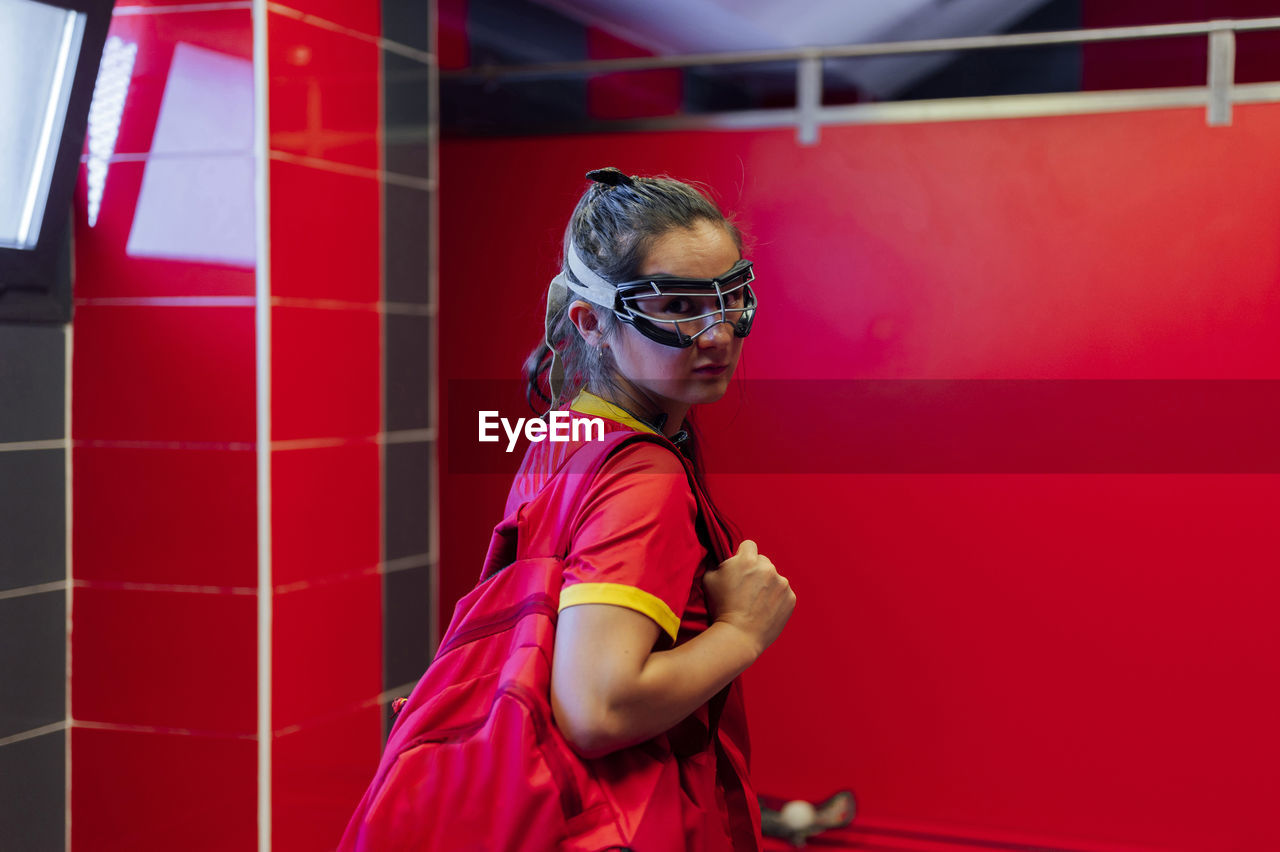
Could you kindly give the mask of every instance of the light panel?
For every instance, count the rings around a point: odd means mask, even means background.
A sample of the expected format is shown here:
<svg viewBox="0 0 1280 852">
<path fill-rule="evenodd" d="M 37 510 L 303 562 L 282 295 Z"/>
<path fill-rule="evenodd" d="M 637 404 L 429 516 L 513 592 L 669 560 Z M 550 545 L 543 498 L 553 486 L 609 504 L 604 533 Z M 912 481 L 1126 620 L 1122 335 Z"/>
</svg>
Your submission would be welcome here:
<svg viewBox="0 0 1280 852">
<path fill-rule="evenodd" d="M 6 118 L 0 125 L 0 203 L 0 247 L 33 249 L 38 241 L 84 31 L 86 14 L 27 0 L 0 0 L 0 114 Z"/>
</svg>

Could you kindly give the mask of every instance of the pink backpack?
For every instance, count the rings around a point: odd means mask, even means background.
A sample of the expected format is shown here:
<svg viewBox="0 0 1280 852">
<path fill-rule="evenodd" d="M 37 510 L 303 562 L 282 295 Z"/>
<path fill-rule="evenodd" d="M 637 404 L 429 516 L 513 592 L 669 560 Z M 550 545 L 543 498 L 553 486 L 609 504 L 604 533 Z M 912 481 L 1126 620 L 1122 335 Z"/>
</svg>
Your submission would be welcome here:
<svg viewBox="0 0 1280 852">
<path fill-rule="evenodd" d="M 570 456 L 554 479 L 569 475 L 564 488 L 545 488 L 496 526 L 479 583 L 459 604 L 433 661 L 397 715 L 378 768 L 339 845 L 340 852 L 404 850 L 570 850 L 586 852 L 614 849 L 675 851 L 684 847 L 678 766 L 663 737 L 623 751 L 600 772 L 577 756 L 553 723 L 549 699 L 551 662 L 563 569 L 571 535 L 570 522 L 596 472 L 612 450 L 629 441 L 645 440 L 671 446 L 656 435 L 620 430 L 585 444 Z M 690 481 L 720 561 L 733 553 L 708 501 L 691 474 Z M 557 541 L 553 555 L 528 555 L 529 541 Z M 755 804 L 739 778 L 728 796 L 736 803 Z M 730 742 L 737 774 L 745 778 L 745 756 Z M 716 716 L 730 690 L 713 700 Z M 738 827 L 744 843 L 751 829 Z M 550 537 L 547 522 L 559 525 Z"/>
</svg>

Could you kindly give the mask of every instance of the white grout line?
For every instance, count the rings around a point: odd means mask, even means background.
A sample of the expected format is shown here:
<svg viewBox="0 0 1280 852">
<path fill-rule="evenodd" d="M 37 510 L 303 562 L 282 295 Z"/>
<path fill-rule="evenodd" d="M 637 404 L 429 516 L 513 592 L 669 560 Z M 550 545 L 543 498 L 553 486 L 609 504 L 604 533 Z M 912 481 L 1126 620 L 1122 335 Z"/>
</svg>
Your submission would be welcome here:
<svg viewBox="0 0 1280 852">
<path fill-rule="evenodd" d="M 379 174 L 385 182 L 396 185 L 430 192 L 436 189 L 435 181 L 430 178 L 424 178 L 416 176 L 404 175 L 400 173 L 383 171 Z"/>
<path fill-rule="evenodd" d="M 272 149 L 268 152 L 271 160 L 349 176 L 367 178 L 425 191 L 432 191 L 436 184 L 430 179 L 384 171 L 380 168 L 371 168 Z"/>
<path fill-rule="evenodd" d="M 68 724 L 77 728 L 95 730 L 134 733 L 148 733 L 175 736 L 192 736 L 218 739 L 241 740 L 254 740 L 258 737 L 254 734 L 181 728 L 79 720 L 71 720 Z"/>
<path fill-rule="evenodd" d="M 278 150 L 269 150 L 270 159 L 352 176 L 366 177 L 405 187 L 427 191 L 435 190 L 434 179 L 396 172 L 386 171 L 382 162 L 374 169 L 336 161 Z M 115 153 L 105 161 L 109 164 L 145 163 L 151 160 L 188 160 L 218 158 L 248 159 L 253 157 L 253 150 L 213 150 L 215 151 L 145 152 Z M 82 155 L 79 162 L 83 165 L 89 162 L 89 155 Z"/>
<path fill-rule="evenodd" d="M 215 595 L 250 596 L 256 595 L 258 591 L 256 587 L 221 586 L 213 585 L 153 583 L 129 581 L 113 581 L 82 579 L 74 579 L 69 583 L 73 588 L 103 591 L 128 591 Z"/>
<path fill-rule="evenodd" d="M 0 748 L 9 745 L 64 730 L 69 726 L 66 720 L 60 721 L 12 735 L 6 737 L 0 738 Z"/>
<path fill-rule="evenodd" d="M 73 530 L 72 409 L 71 400 L 74 348 L 73 324 L 69 323 L 65 326 L 64 349 L 64 406 L 65 452 L 64 459 L 65 493 L 64 510 L 65 514 L 64 547 L 65 642 L 64 739 L 64 852 L 71 852 L 72 795 L 72 741 L 70 721 L 72 717 L 72 675 L 73 597 L 72 580 L 74 575 L 73 564 Z"/>
<path fill-rule="evenodd" d="M 258 705 L 257 709 L 258 773 L 258 837 L 257 852 L 271 852 L 272 834 L 272 710 L 273 648 L 272 643 L 273 599 L 271 517 L 271 316 L 269 204 L 270 175 L 269 152 L 269 103 L 268 3 L 264 0 L 252 0 L 255 107 L 254 147 L 256 171 L 255 181 L 256 249 L 255 284 L 255 341 L 256 359 L 258 542 Z"/>
<path fill-rule="evenodd" d="M 382 433 L 379 437 L 379 443 L 386 444 L 422 443 L 436 440 L 436 430 L 432 428 L 427 429 L 403 430 Z"/>
<path fill-rule="evenodd" d="M 397 302 L 359 302 L 331 299 L 317 299 L 293 297 L 276 297 L 271 300 L 273 307 L 282 307 L 335 310 L 376 311 L 380 313 L 427 316 L 435 316 L 436 307 L 431 305 Z"/>
<path fill-rule="evenodd" d="M 401 302 L 383 302 L 381 306 L 383 313 L 387 314 L 434 317 L 437 313 L 437 306 L 433 304 L 425 304 Z"/>
<path fill-rule="evenodd" d="M 434 66 L 435 58 L 431 53 L 381 37 L 372 35 L 274 2 L 268 2 L 268 7 L 270 11 L 328 31 L 347 35 L 367 43 L 375 44 L 383 49 Z"/>
<path fill-rule="evenodd" d="M 353 571 L 349 571 L 316 579 L 303 580 L 275 587 L 274 593 L 277 597 L 294 592 L 335 585 L 379 574 L 378 566 L 375 565 Z"/>
<path fill-rule="evenodd" d="M 413 681 L 390 689 L 385 691 L 378 696 L 377 703 L 381 705 L 387 704 L 399 697 L 406 696 L 416 687 L 418 681 Z"/>
<path fill-rule="evenodd" d="M 70 444 L 71 448 L 210 451 L 254 452 L 257 448 L 257 443 L 136 440 L 101 440 L 79 439 L 73 441 L 57 440 L 0 444 L 0 452 L 60 449 Z M 272 451 L 325 448 L 373 443 L 386 444 L 427 442 L 436 440 L 436 431 L 432 429 L 386 431 L 357 437 L 339 436 L 281 440 L 273 441 L 270 446 Z"/>
<path fill-rule="evenodd" d="M 432 54 L 407 45 L 384 38 L 379 38 L 378 43 L 385 51 L 397 54 L 407 58 L 412 59 L 432 67 L 436 67 L 436 59 Z"/>
<path fill-rule="evenodd" d="M 33 451 L 67 449 L 70 442 L 66 439 L 48 439 L 50 440 L 26 441 L 0 443 L 0 452 L 10 452 Z"/>
<path fill-rule="evenodd" d="M 331 299 L 323 299 L 284 297 L 274 297 L 269 301 L 272 307 L 300 308 L 330 310 L 369 311 L 379 311 L 380 302 L 359 302 Z"/>
<path fill-rule="evenodd" d="M 257 444 L 240 442 L 212 442 L 129 440 L 101 440 L 79 439 L 72 442 L 73 448 L 119 449 L 195 450 L 200 451 L 254 451 Z"/>
<path fill-rule="evenodd" d="M 280 440 L 270 443 L 271 450 L 280 452 L 295 450 L 326 449 L 347 446 L 357 446 L 378 443 L 378 437 L 374 435 L 370 436 L 303 439 Z"/>
<path fill-rule="evenodd" d="M 152 306 L 175 307 L 256 307 L 256 298 L 251 296 L 188 296 L 186 297 L 95 297 L 75 299 L 75 306 Z"/>
<path fill-rule="evenodd" d="M 275 730 L 272 735 L 277 738 L 297 733 L 305 729 L 318 727 L 358 712 L 380 706 L 382 696 L 380 695 L 355 703 L 346 705 L 339 709 L 316 716 L 310 717 Z"/>
<path fill-rule="evenodd" d="M 384 574 L 428 566 L 432 563 L 431 553 L 422 553 L 390 560 L 384 560 L 382 564 L 381 569 Z"/>
<path fill-rule="evenodd" d="M 272 149 L 269 152 L 269 158 L 273 161 L 282 162 L 350 176 L 377 179 L 381 177 L 379 169 L 339 162 Z"/>
<path fill-rule="evenodd" d="M 66 591 L 68 584 L 68 580 L 59 580 L 46 583 L 4 590 L 0 590 L 0 600 L 6 600 L 59 591 Z"/>
<path fill-rule="evenodd" d="M 73 303 L 77 306 L 152 306 L 175 307 L 256 307 L 257 296 L 199 296 L 157 297 L 138 296 L 134 297 L 94 297 L 76 298 Z M 395 314 L 435 316 L 437 311 L 436 305 L 405 302 L 369 302 L 299 297 L 275 297 L 270 300 L 273 307 L 281 307 L 341 310 L 378 311 Z"/>
</svg>

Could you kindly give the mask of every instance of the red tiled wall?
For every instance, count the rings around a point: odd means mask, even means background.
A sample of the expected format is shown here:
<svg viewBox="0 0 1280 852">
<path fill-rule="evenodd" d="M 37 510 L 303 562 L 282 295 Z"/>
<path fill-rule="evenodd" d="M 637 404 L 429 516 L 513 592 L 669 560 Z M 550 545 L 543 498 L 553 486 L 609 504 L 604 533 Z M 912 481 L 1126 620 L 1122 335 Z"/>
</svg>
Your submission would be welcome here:
<svg viewBox="0 0 1280 852">
<path fill-rule="evenodd" d="M 379 4 L 318 2 L 276 8 L 268 14 L 269 162 L 256 162 L 250 133 L 235 150 L 156 152 L 165 89 L 174 85 L 173 56 L 182 44 L 252 64 L 253 23 L 249 9 L 183 12 L 172 8 L 115 16 L 111 33 L 139 46 L 133 77 L 97 225 L 89 227 L 84 173 L 77 196 L 72 429 L 73 442 L 72 837 L 75 850 L 254 849 L 258 839 L 258 710 L 260 699 L 272 704 L 272 841 L 274 850 L 332 849 L 380 750 L 381 621 L 379 437 L 381 416 L 379 53 Z M 251 257 L 232 263 L 194 257 L 148 257 L 135 246 L 146 189 L 197 182 L 156 209 L 186 226 L 196 247 L 222 224 L 255 215 L 254 169 L 269 169 L 270 350 L 272 622 L 270 696 L 259 695 L 257 408 L 256 272 Z M 242 163 L 247 180 L 221 191 L 223 209 L 211 210 L 199 174 L 224 174 L 229 161 Z M 216 108 L 253 115 L 252 90 L 238 102 Z M 195 104 L 213 107 L 207 87 Z"/>
<path fill-rule="evenodd" d="M 666 173 L 710 185 L 753 240 L 761 308 L 728 399 L 705 409 L 711 486 L 723 508 L 791 580 L 799 598 L 793 621 L 747 676 L 755 782 L 764 793 L 818 799 L 845 785 L 857 791 L 863 824 L 884 828 L 884 847 L 907 848 L 920 831 L 1020 843 L 1019 848 L 1210 850 L 1280 848 L 1280 831 L 1270 815 L 1280 743 L 1273 720 L 1279 699 L 1274 611 L 1277 600 L 1274 453 L 1259 451 L 1255 473 L 862 473 L 819 464 L 849 445 L 830 425 L 867 420 L 827 392 L 868 379 L 898 380 L 902 395 L 925 404 L 910 379 L 1270 379 L 1279 373 L 1280 171 L 1274 153 L 1280 106 L 1245 105 L 1230 128 L 1206 128 L 1203 109 L 1029 119 L 824 128 L 820 146 L 797 146 L 794 130 L 576 135 L 519 139 L 446 141 L 441 147 L 441 312 L 446 317 L 486 316 L 483 348 L 465 322 L 441 324 L 442 378 L 510 380 L 541 333 L 539 306 L 557 265 L 560 235 L 589 169 L 607 161 L 630 173 Z M 482 476 L 444 468 L 441 615 L 470 587 L 510 484 L 510 476 Z M 924 436 L 900 433 L 899 446 L 964 451 L 983 438 L 945 423 Z M 493 198 L 518 179 L 521 202 L 503 207 L 504 250 L 488 251 Z M 1122 427 L 1159 444 L 1174 436 L 1162 417 Z M 465 459 L 475 433 L 453 429 L 444 436 L 446 458 Z M 500 293 L 465 286 L 478 278 L 508 287 Z M 524 411 L 516 394 L 507 417 Z"/>
<path fill-rule="evenodd" d="M 240 174 L 253 175 L 251 133 L 213 154 L 173 153 L 153 157 L 152 144 L 178 43 L 250 63 L 253 57 L 250 11 L 226 10 L 116 16 L 110 33 L 139 47 L 98 223 L 88 227 L 84 166 L 76 203 L 76 265 L 72 397 L 73 557 L 71 838 L 75 850 L 202 848 L 253 848 L 256 842 L 257 570 L 255 423 L 254 268 L 149 257 L 128 249 L 144 180 L 152 190 L 172 185 L 174 176 L 240 165 Z M 212 220 L 193 204 L 175 210 L 160 202 L 163 214 L 197 226 Z M 253 211 L 251 178 L 230 195 L 242 211 Z M 224 106 L 233 113 L 252 113 L 252 102 Z"/>
<path fill-rule="evenodd" d="M 319 21 L 273 10 L 268 16 L 271 278 L 272 567 L 275 588 L 272 639 L 272 849 L 317 850 L 333 848 L 368 779 L 367 766 L 380 749 L 381 624 L 379 432 L 381 428 L 380 319 L 379 52 L 369 37 L 380 33 L 379 4 L 310 0 L 289 5 Z"/>
</svg>

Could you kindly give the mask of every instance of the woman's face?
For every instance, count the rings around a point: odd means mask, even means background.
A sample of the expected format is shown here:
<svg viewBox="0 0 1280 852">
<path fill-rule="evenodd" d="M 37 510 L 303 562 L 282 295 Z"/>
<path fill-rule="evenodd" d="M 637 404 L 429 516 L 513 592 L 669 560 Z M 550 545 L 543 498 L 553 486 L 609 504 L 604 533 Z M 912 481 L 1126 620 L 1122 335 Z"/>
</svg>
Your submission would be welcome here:
<svg viewBox="0 0 1280 852">
<path fill-rule="evenodd" d="M 711 327 L 686 348 L 666 346 L 650 339 L 628 324 L 617 324 L 617 333 L 608 343 L 621 376 L 641 388 L 670 415 L 673 424 L 679 424 L 690 405 L 716 401 L 725 394 L 739 359 L 744 338 L 735 337 L 731 325 L 722 322 Z M 662 275 L 707 279 L 725 275 L 741 257 L 731 234 L 722 226 L 701 219 L 692 228 L 671 230 L 655 240 L 639 271 L 641 276 Z M 718 300 L 713 296 L 694 298 L 699 314 L 719 310 Z M 662 306 L 655 297 L 654 304 L 641 307 L 645 313 L 657 313 Z M 689 297 L 663 297 L 668 303 L 677 298 L 689 301 Z M 688 305 L 670 304 L 673 309 L 684 310 Z"/>
</svg>

